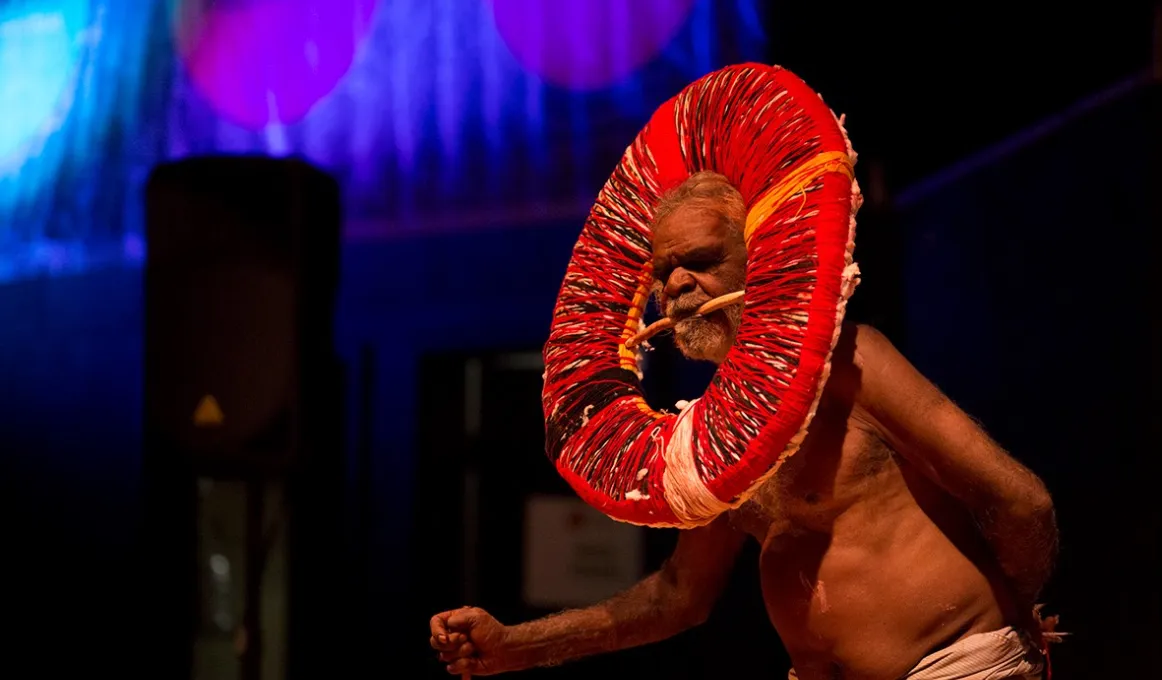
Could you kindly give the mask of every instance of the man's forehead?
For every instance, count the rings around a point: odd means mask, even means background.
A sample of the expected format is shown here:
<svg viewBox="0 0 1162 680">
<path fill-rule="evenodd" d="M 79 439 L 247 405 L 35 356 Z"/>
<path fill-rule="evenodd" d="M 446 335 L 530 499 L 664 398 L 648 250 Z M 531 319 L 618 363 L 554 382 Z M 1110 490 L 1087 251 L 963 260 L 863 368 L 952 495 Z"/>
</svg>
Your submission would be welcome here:
<svg viewBox="0 0 1162 680">
<path fill-rule="evenodd" d="M 721 241 L 725 234 L 725 219 L 714 211 L 706 208 L 681 206 L 655 224 L 652 235 L 653 250 L 678 248 L 684 245 L 693 246 Z"/>
</svg>

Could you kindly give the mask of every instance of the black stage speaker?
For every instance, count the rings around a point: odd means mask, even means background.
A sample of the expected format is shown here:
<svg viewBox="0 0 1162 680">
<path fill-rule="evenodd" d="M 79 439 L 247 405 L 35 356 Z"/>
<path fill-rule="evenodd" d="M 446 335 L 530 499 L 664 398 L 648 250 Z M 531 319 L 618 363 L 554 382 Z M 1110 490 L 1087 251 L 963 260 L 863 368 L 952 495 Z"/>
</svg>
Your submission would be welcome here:
<svg viewBox="0 0 1162 680">
<path fill-rule="evenodd" d="M 325 676 L 338 616 L 335 566 L 339 564 L 343 448 L 341 438 L 341 372 L 332 343 L 341 216 L 339 190 L 333 178 L 303 162 L 255 156 L 195 157 L 159 166 L 150 177 L 146 192 L 147 261 L 144 279 L 144 451 L 147 577 L 145 629 L 152 677 L 237 680 Z"/>
</svg>

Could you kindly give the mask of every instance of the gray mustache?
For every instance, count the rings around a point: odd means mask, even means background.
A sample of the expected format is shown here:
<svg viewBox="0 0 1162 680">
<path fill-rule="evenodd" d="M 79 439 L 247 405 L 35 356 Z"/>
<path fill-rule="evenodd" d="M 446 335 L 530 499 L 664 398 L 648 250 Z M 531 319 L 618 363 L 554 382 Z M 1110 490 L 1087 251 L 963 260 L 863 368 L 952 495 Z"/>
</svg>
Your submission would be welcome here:
<svg viewBox="0 0 1162 680">
<path fill-rule="evenodd" d="M 679 299 L 671 302 L 667 307 L 666 314 L 669 317 L 682 317 L 690 315 L 696 312 L 705 303 L 710 299 Z"/>
</svg>

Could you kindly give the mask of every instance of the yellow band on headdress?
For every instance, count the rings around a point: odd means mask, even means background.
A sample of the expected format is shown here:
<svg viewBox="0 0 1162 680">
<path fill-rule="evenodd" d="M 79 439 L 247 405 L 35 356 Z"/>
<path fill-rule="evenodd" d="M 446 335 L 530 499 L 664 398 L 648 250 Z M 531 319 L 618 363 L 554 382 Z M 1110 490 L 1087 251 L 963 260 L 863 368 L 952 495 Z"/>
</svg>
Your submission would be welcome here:
<svg viewBox="0 0 1162 680">
<path fill-rule="evenodd" d="M 754 231 L 772 214 L 792 197 L 804 191 L 819 177 L 830 172 L 841 172 L 849 178 L 853 177 L 853 165 L 847 153 L 833 151 L 819 154 L 801 164 L 757 200 L 747 215 L 744 236 L 748 242 Z"/>
</svg>

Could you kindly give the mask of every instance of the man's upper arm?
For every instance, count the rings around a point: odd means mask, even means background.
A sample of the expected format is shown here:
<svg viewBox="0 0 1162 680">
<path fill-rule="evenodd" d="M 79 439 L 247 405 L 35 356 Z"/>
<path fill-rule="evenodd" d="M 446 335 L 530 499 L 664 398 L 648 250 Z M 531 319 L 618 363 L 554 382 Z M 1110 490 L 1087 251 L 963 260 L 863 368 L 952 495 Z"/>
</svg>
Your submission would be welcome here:
<svg viewBox="0 0 1162 680">
<path fill-rule="evenodd" d="M 729 579 L 740 551 L 746 540 L 746 535 L 729 525 L 727 515 L 723 514 L 706 526 L 680 531 L 676 548 L 662 568 L 662 575 L 679 596 L 687 600 L 686 604 L 702 614 L 708 613 L 718 598 Z"/>
<path fill-rule="evenodd" d="M 853 330 L 852 364 L 854 369 L 853 400 L 860 411 L 870 417 L 880 434 L 902 455 L 919 454 L 924 449 L 940 450 L 964 445 L 967 441 L 984 435 L 979 428 L 914 367 L 878 330 L 860 325 Z"/>
<path fill-rule="evenodd" d="M 1040 505 L 1050 501 L 1039 479 L 1010 456 L 987 435 L 979 425 L 933 385 L 880 332 L 868 327 L 859 327 L 855 332 L 853 362 L 858 378 L 854 394 L 856 406 L 871 419 L 877 430 L 897 452 L 932 475 L 941 486 L 969 504 L 1001 502 Z"/>
</svg>

